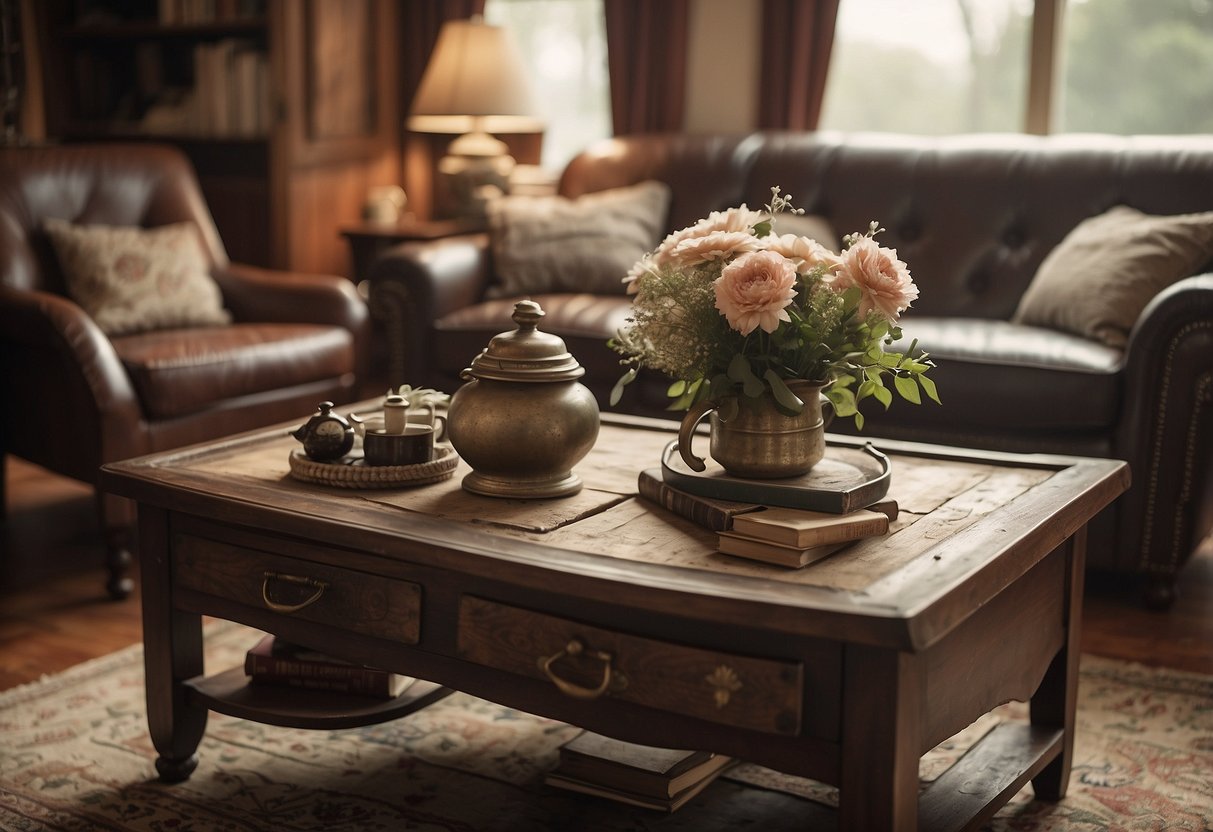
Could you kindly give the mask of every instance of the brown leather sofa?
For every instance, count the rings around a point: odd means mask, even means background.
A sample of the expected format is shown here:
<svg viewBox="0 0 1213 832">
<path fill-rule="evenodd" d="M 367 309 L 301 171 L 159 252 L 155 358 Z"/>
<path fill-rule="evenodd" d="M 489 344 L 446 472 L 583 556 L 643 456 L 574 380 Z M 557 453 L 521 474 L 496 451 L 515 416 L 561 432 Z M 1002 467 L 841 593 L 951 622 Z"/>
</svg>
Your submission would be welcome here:
<svg viewBox="0 0 1213 832">
<path fill-rule="evenodd" d="M 59 473 L 96 485 L 101 464 L 210 439 L 290 419 L 305 419 L 322 400 L 351 401 L 367 347 L 369 317 L 365 303 L 345 278 L 278 272 L 230 263 L 189 163 L 182 153 L 166 146 L 109 144 L 0 149 L 0 374 L 5 404 L 0 410 L 0 463 L 7 452 Z M 168 329 L 110 337 L 67 295 L 64 277 L 42 226 L 49 217 L 84 225 L 153 227 L 190 220 L 200 229 L 212 273 L 234 322 L 229 325 Z M 97 492 L 107 541 L 108 588 L 114 597 L 126 596 L 132 584 L 126 575 L 133 510 L 129 501 Z"/>
<path fill-rule="evenodd" d="M 1050 452 L 1117 457 L 1131 462 L 1134 484 L 1128 493 L 1092 524 L 1087 557 L 1092 566 L 1144 576 L 1148 601 L 1162 606 L 1172 601 L 1176 576 L 1213 521 L 1213 274 L 1193 275 L 1159 294 L 1141 316 L 1124 350 L 1056 331 L 1012 324 L 1011 317 L 1042 260 L 1079 222 L 1122 202 L 1152 215 L 1213 211 L 1213 137 L 1148 137 L 987 135 L 934 138 L 883 135 L 762 133 L 744 136 L 647 136 L 614 140 L 574 158 L 561 177 L 559 193 L 571 197 L 655 178 L 673 188 L 667 229 L 681 228 L 713 211 L 746 202 L 753 208 L 767 203 L 771 185 L 780 185 L 801 207 L 830 221 L 838 234 L 862 230 L 875 218 L 887 229 L 879 238 L 908 262 L 922 295 L 904 319 L 903 328 L 938 360 L 935 377 L 945 405 L 915 407 L 902 402 L 869 420 L 867 432 L 877 436 L 1022 452 Z M 388 319 L 405 355 L 407 381 L 453 390 L 460 384 L 458 374 L 496 332 L 510 329 L 513 298 L 489 298 L 494 269 L 486 235 L 470 235 L 428 243 L 407 243 L 389 251 L 373 268 L 371 306 Z M 548 314 L 540 327 L 560 335 L 587 370 L 585 379 L 603 406 L 621 368 L 604 342 L 628 316 L 627 296 L 534 295 Z M 652 378 L 628 388 L 618 410 L 661 415 L 668 379 Z"/>
</svg>

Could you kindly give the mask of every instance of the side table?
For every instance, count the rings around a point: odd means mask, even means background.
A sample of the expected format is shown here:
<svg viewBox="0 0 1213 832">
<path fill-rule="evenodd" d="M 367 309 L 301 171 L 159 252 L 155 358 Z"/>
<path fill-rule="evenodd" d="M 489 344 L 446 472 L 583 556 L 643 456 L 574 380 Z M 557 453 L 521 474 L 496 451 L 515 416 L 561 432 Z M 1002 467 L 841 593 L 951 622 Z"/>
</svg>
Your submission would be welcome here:
<svg viewBox="0 0 1213 832">
<path fill-rule="evenodd" d="M 399 222 L 387 224 L 364 222 L 342 226 L 339 231 L 349 245 L 352 269 L 351 276 L 363 298 L 368 301 L 374 326 L 374 333 L 368 380 L 363 389 L 366 395 L 381 394 L 384 388 L 409 381 L 403 378 L 402 344 L 398 331 L 401 322 L 393 321 L 372 303 L 369 280 L 373 264 L 387 249 L 402 242 L 431 240 L 463 234 L 483 231 L 487 228 L 483 219 L 420 220 L 408 213 Z"/>
</svg>

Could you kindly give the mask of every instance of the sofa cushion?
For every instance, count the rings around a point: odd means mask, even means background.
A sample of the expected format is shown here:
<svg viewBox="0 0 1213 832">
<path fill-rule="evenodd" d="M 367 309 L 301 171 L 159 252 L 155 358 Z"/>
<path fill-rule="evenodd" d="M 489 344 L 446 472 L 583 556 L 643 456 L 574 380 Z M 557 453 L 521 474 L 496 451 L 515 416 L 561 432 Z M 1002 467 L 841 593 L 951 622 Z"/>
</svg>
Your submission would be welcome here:
<svg viewBox="0 0 1213 832">
<path fill-rule="evenodd" d="M 1080 337 L 1051 330 L 992 320 L 944 318 L 905 318 L 902 323 L 906 348 L 914 337 L 939 365 L 930 373 L 937 383 L 942 406 L 927 402 L 918 406 L 896 399 L 888 414 L 874 411 L 870 429 L 878 434 L 886 422 L 904 426 L 946 426 L 959 432 L 1019 432 L 1052 431 L 1060 433 L 1108 429 L 1117 423 L 1120 405 L 1123 352 Z"/>
<path fill-rule="evenodd" d="M 635 262 L 661 242 L 671 191 L 664 183 L 648 181 L 629 187 L 608 190 L 571 199 L 561 196 L 507 196 L 490 202 L 487 209 L 494 266 L 501 283 L 499 295 L 516 295 L 531 292 L 587 292 L 603 294 L 625 294 L 623 279 Z"/>
<path fill-rule="evenodd" d="M 1167 216 L 1150 216 L 1122 204 L 1080 223 L 1043 261 L 1013 316 L 1014 322 L 1050 327 L 1094 339 L 1114 347 L 1123 347 L 1138 316 L 1156 294 L 1178 280 L 1195 274 L 1213 258 L 1213 212 Z"/>
<path fill-rule="evenodd" d="M 217 402 L 339 377 L 351 367 L 354 347 L 351 333 L 344 328 L 324 325 L 263 323 L 196 328 L 183 338 L 181 331 L 161 331 L 117 337 L 111 341 L 131 378 L 148 419 L 164 419 L 200 412 Z"/>
<path fill-rule="evenodd" d="M 149 228 L 106 226 L 77 226 L 58 219 L 47 219 L 44 225 L 61 267 L 70 296 L 90 315 L 103 332 L 111 336 L 174 327 L 214 325 L 230 322 L 230 314 L 223 309 L 221 292 L 209 273 L 209 262 L 194 224 L 187 222 Z"/>
</svg>

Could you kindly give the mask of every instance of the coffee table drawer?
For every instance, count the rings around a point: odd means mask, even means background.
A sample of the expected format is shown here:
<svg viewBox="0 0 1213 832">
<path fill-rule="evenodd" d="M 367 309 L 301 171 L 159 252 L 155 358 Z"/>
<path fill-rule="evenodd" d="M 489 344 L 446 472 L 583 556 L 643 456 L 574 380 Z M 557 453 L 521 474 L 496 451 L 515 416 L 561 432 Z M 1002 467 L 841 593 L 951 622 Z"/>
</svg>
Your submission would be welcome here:
<svg viewBox="0 0 1213 832">
<path fill-rule="evenodd" d="M 702 649 L 619 632 L 465 595 L 459 609 L 458 648 L 461 657 L 477 664 L 549 681 L 569 696 L 586 699 L 609 697 L 714 722 L 771 733 L 793 735 L 800 731 L 803 694 L 803 667 L 799 664 Z"/>
<path fill-rule="evenodd" d="M 415 583 L 317 563 L 182 533 L 176 537 L 172 553 L 176 587 L 201 592 L 253 607 L 273 610 L 280 614 L 408 644 L 418 643 L 421 607 L 421 588 Z"/>
</svg>

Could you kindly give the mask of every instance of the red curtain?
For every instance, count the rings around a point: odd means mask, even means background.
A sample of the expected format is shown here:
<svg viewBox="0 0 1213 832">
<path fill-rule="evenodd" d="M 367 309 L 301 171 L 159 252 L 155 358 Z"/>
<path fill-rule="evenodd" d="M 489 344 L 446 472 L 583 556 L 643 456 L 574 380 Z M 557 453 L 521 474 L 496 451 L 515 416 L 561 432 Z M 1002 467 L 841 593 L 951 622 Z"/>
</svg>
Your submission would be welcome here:
<svg viewBox="0 0 1213 832">
<path fill-rule="evenodd" d="M 840 0 L 764 0 L 762 26 L 761 63 L 758 126 L 765 129 L 813 130 L 817 128 L 821 112 Z"/>
<path fill-rule="evenodd" d="M 613 130 L 616 135 L 652 132 L 680 131 L 683 124 L 685 89 L 689 0 L 604 0 Z"/>
</svg>

